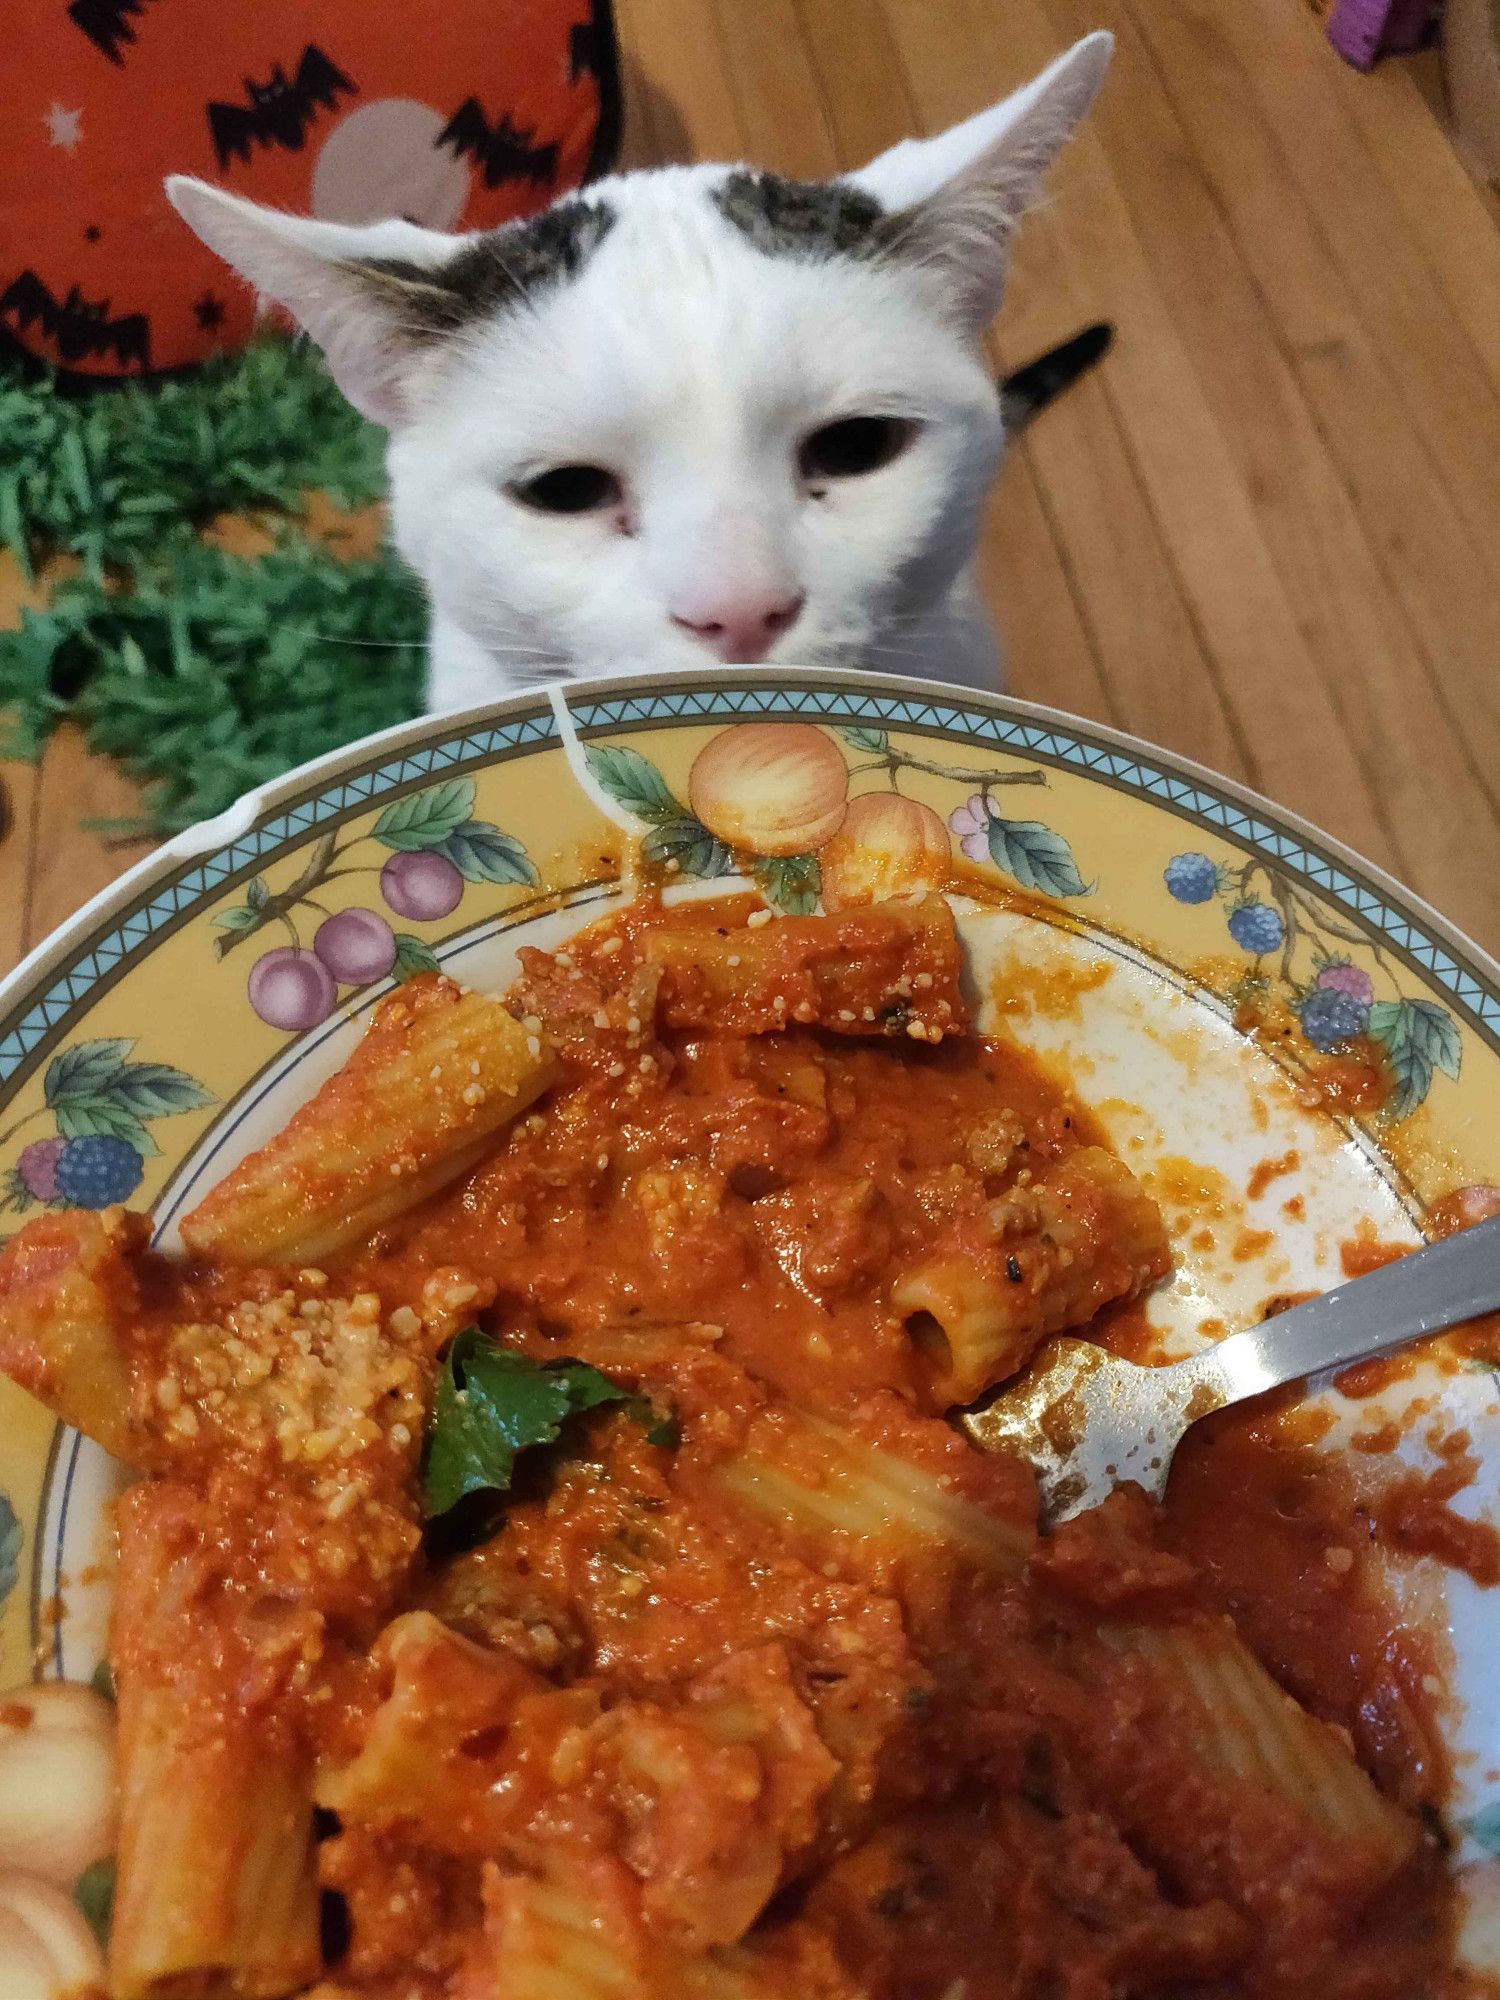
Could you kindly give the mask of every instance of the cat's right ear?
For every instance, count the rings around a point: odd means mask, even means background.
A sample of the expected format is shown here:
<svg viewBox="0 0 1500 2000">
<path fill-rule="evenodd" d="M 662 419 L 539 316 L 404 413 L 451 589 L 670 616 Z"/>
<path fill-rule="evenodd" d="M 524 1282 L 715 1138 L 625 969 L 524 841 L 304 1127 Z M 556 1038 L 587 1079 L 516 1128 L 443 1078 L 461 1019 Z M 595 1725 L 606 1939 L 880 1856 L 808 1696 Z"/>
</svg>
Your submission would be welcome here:
<svg viewBox="0 0 1500 2000">
<path fill-rule="evenodd" d="M 362 226 L 334 224 L 264 208 L 191 177 L 173 175 L 164 183 L 169 200 L 196 234 L 261 293 L 286 308 L 323 350 L 335 380 L 356 409 L 388 429 L 398 426 L 406 410 L 407 392 L 414 366 L 443 315 L 442 269 L 463 240 L 395 219 Z"/>
<path fill-rule="evenodd" d="M 999 307 L 1010 238 L 1027 207 L 1036 200 L 1045 174 L 1098 93 L 1113 53 L 1113 36 L 1103 31 L 1089 34 L 1008 98 L 933 138 L 902 141 L 847 178 L 891 212 L 893 246 L 940 281 L 947 306 L 967 332 L 979 333 Z"/>
</svg>

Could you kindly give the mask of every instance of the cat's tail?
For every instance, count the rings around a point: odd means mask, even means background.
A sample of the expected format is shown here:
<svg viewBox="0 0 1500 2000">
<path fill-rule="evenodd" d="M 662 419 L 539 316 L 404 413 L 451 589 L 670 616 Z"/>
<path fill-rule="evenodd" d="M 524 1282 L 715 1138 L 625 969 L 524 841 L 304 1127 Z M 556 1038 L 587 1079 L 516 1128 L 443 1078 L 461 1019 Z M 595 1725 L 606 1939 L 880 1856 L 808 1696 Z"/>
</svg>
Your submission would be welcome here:
<svg viewBox="0 0 1500 2000">
<path fill-rule="evenodd" d="M 1114 329 L 1109 323 L 1095 323 L 1001 379 L 999 386 L 1005 433 L 1014 436 L 1106 354 L 1114 338 Z"/>
</svg>

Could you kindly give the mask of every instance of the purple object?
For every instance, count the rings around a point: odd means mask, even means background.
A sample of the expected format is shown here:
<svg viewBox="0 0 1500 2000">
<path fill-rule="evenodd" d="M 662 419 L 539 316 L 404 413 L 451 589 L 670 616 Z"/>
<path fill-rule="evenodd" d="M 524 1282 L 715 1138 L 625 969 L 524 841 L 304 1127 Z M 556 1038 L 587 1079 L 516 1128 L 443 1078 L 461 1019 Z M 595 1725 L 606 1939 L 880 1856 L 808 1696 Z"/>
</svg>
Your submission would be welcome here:
<svg viewBox="0 0 1500 2000">
<path fill-rule="evenodd" d="M 1422 44 L 1439 11 L 1440 0 L 1339 0 L 1328 22 L 1328 37 L 1338 51 L 1354 66 L 1367 71 L 1381 54 L 1410 52 Z"/>
</svg>

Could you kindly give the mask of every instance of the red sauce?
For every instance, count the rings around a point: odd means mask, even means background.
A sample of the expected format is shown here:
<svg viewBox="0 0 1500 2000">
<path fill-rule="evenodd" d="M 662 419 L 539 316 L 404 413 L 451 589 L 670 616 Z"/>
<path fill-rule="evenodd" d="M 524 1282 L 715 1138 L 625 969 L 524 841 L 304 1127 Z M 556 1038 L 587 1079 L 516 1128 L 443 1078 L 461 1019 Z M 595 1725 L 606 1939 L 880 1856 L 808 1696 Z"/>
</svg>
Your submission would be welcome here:
<svg viewBox="0 0 1500 2000">
<path fill-rule="evenodd" d="M 1302 1162 L 1299 1150 L 1291 1149 L 1281 1155 L 1261 1160 L 1252 1171 L 1247 1183 L 1246 1191 L 1250 1199 L 1259 1199 L 1274 1180 L 1296 1171 Z"/>
<path fill-rule="evenodd" d="M 1437 1669 L 1431 1646 L 1400 1615 L 1382 1582 L 1379 1556 L 1387 1531 L 1383 1515 L 1373 1513 L 1336 1457 L 1308 1448 L 1307 1413 L 1294 1404 L 1277 1411 L 1268 1399 L 1202 1420 L 1177 1453 L 1165 1511 L 1167 1544 L 1203 1570 L 1218 1601 L 1283 1684 L 1316 1713 L 1350 1731 L 1363 1758 L 1389 1789 L 1417 1804 L 1441 1799 L 1447 1768 L 1421 1683 Z"/>
<path fill-rule="evenodd" d="M 1488 1522 L 1473 1521 L 1455 1512 L 1448 1503 L 1455 1495 L 1472 1484 L 1480 1468 L 1466 1432 L 1456 1432 L 1438 1447 L 1440 1463 L 1436 1471 L 1404 1473 L 1384 1484 L 1372 1507 L 1372 1516 L 1388 1546 L 1414 1556 L 1430 1556 L 1447 1566 L 1465 1572 L 1484 1588 L 1500 1584 L 1500 1532 Z"/>
<path fill-rule="evenodd" d="M 125 1738 L 164 1693 L 228 1799 L 259 1770 L 323 1786 L 316 1868 L 350 1934 L 326 1974 L 368 2000 L 548 2000 L 515 1967 L 559 1948 L 536 1885 L 580 1909 L 581 1936 L 629 1970 L 609 1990 L 639 2000 L 739 1991 L 701 1956 L 745 1941 L 763 2000 L 942 2000 L 961 1979 L 967 1999 L 1455 2000 L 1450 1888 L 1427 1822 L 1448 1781 L 1429 1706 L 1438 1662 L 1397 1613 L 1376 1558 L 1383 1548 L 1481 1562 L 1445 1506 L 1471 1469 L 1456 1439 L 1436 1484 L 1365 1499 L 1289 1392 L 1196 1426 L 1159 1510 L 1132 1489 L 1043 1538 L 1027 1468 L 977 1451 L 944 1417 L 931 1313 L 902 1310 L 899 1285 L 925 1263 L 983 1277 L 1007 1373 L 1051 1323 L 1087 1327 L 1125 1353 L 1149 1353 L 1153 1336 L 1134 1296 L 1166 1268 L 1163 1228 L 1082 1107 L 1020 1050 L 966 1033 L 950 927 L 904 945 L 878 914 L 747 931 L 743 904 L 684 911 L 640 910 L 571 944 L 565 961 L 530 953 L 512 1002 L 558 1049 L 560 1080 L 470 1173 L 322 1272 L 169 1268 L 89 1218 L 47 1218 L 44 1255 L 0 1259 L 0 1365 L 31 1368 L 50 1287 L 87 1265 L 99 1309 L 123 1301 L 133 1447 L 151 1471 L 121 1506 L 122 1582 L 113 1649 Z M 556 1453 L 525 1458 L 505 1502 L 420 1537 L 420 1408 L 457 1314 L 534 1360 L 584 1359 L 673 1419 L 669 1435 L 609 1406 L 574 1421 Z M 256 1401 L 261 1361 L 293 1350 L 319 1363 L 314 1431 L 289 1394 Z M 732 998 L 670 940 L 695 927 L 728 957 L 759 954 L 753 993 Z M 339 1371 L 362 1339 L 385 1374 L 361 1402 Z M 1223 1192 L 1180 1162 L 1166 1180 L 1206 1206 Z M 228 1389 L 204 1370 L 230 1328 Z M 122 1871 L 127 1923 L 144 1873 Z"/>
</svg>

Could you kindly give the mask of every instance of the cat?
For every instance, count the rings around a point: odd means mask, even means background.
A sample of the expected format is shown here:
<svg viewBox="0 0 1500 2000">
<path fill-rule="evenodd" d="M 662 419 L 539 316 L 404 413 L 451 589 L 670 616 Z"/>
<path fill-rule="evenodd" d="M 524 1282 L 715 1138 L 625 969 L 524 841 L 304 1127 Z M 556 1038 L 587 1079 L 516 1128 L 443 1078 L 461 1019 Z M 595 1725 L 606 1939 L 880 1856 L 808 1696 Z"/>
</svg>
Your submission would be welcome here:
<svg viewBox="0 0 1500 2000">
<path fill-rule="evenodd" d="M 931 139 L 906 139 L 847 177 L 803 183 L 738 165 L 667 166 L 600 180 L 529 219 L 484 232 L 448 236 L 397 219 L 356 227 L 269 211 L 187 176 L 167 180 L 169 199 L 206 244 L 296 318 L 323 350 L 344 394 L 388 433 L 393 538 L 431 600 L 429 708 L 453 711 L 550 679 L 760 662 L 867 668 L 988 687 L 998 684 L 999 648 L 972 578 L 980 510 L 1004 449 L 1005 413 L 978 344 L 1001 299 L 1008 247 L 1016 225 L 1101 84 L 1114 44 L 1094 33 L 1001 103 Z"/>
</svg>

